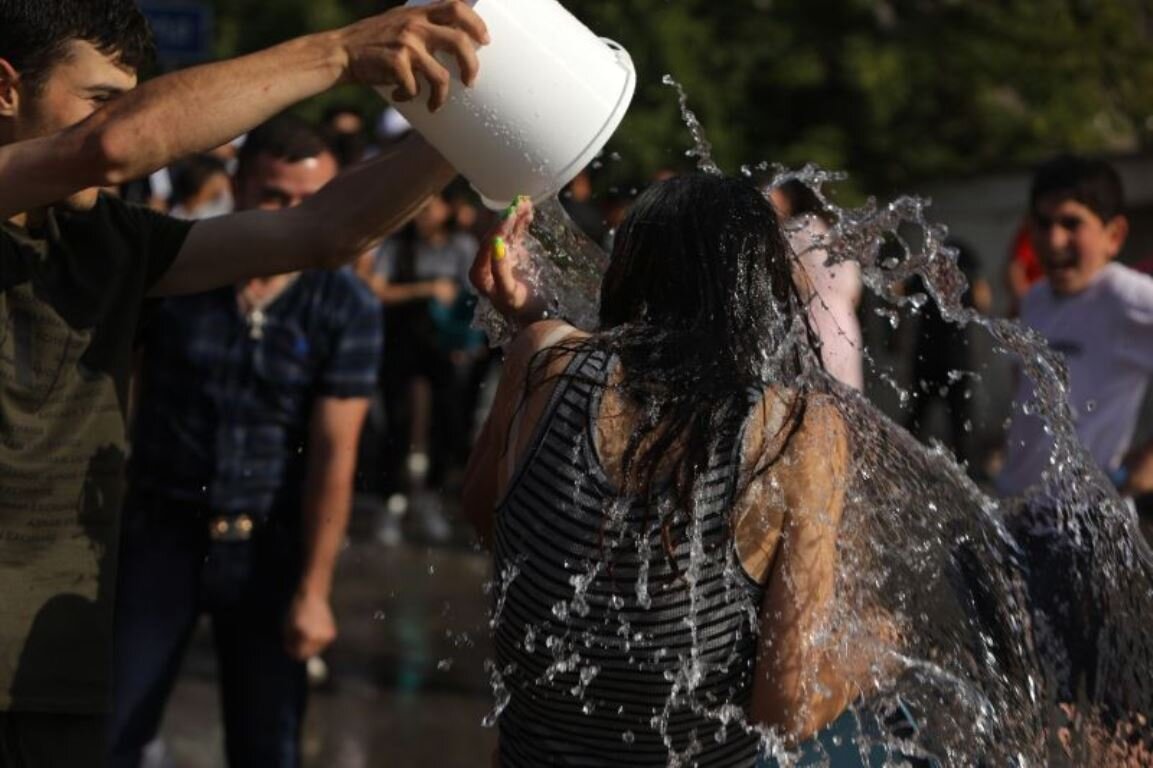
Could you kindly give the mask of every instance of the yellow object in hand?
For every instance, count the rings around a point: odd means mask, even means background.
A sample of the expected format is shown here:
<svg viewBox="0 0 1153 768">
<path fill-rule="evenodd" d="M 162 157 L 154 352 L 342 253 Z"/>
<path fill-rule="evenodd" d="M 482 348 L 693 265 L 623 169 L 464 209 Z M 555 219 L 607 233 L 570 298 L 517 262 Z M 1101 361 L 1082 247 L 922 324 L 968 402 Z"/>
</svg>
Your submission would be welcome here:
<svg viewBox="0 0 1153 768">
<path fill-rule="evenodd" d="M 498 236 L 499 237 L 494 237 L 492 245 L 493 257 L 494 261 L 499 261 L 505 258 L 507 254 L 507 247 L 503 238 Z"/>
</svg>

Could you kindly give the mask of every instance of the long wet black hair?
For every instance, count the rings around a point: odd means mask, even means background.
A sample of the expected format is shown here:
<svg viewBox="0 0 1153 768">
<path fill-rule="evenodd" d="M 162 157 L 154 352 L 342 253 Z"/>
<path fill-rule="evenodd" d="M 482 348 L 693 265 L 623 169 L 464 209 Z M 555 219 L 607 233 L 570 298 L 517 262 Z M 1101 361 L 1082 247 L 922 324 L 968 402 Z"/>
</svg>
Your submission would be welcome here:
<svg viewBox="0 0 1153 768">
<path fill-rule="evenodd" d="M 647 496 L 670 479 L 677 507 L 692 511 L 694 487 L 726 435 L 731 438 L 749 413 L 749 393 L 775 384 L 792 392 L 784 440 L 771 441 L 778 449 L 754 462 L 759 474 L 779 457 L 804 416 L 806 372 L 820 365 L 804 302 L 793 280 L 793 257 L 771 205 L 752 183 L 741 178 L 698 174 L 674 177 L 651 186 L 639 196 L 616 234 L 611 262 L 602 280 L 598 330 L 589 337 L 538 352 L 532 368 L 542 372 L 553 355 L 599 349 L 619 357 L 623 375 L 616 386 L 641 416 L 622 453 L 620 469 L 625 492 Z M 666 550 L 671 559 L 670 520 L 663 520 Z"/>
</svg>

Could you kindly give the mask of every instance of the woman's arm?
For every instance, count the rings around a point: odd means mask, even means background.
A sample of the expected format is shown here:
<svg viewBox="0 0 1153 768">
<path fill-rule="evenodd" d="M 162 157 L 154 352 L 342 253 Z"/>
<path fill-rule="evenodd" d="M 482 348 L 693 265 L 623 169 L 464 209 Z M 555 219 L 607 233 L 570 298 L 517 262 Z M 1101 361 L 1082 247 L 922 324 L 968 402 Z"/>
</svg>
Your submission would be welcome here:
<svg viewBox="0 0 1153 768">
<path fill-rule="evenodd" d="M 843 507 L 848 459 L 848 441 L 843 418 L 833 405 L 823 398 L 810 397 L 802 424 L 774 469 L 786 507 L 784 522 L 761 609 L 760 622 L 761 643 L 758 654 L 751 712 L 754 720 L 778 730 L 789 740 L 803 740 L 831 721 L 849 704 L 859 687 L 840 666 L 839 650 L 828 622 L 833 605 L 838 564 L 837 541 Z"/>
<path fill-rule="evenodd" d="M 525 246 L 533 213 L 531 201 L 519 197 L 506 211 L 494 230 L 483 240 L 469 273 L 470 279 L 480 296 L 487 298 L 498 312 L 513 324 L 518 333 L 506 348 L 502 374 L 492 408 L 470 456 L 465 475 L 462 504 L 464 515 L 475 527 L 486 546 L 491 538 L 494 511 L 507 490 L 507 481 L 527 448 L 551 394 L 553 377 L 563 371 L 568 356 L 554 356 L 538 374 L 532 368 L 536 354 L 546 346 L 581 332 L 564 322 L 543 319 L 543 305 L 520 270 L 531 258 Z"/>
<path fill-rule="evenodd" d="M 474 525 L 482 542 L 487 546 L 490 542 L 495 508 L 507 490 L 507 480 L 528 446 L 552 389 L 544 381 L 557 367 L 556 361 L 551 361 L 548 369 L 531 383 L 542 385 L 532 389 L 530 399 L 522 404 L 534 356 L 559 333 L 565 337 L 564 328 L 575 334 L 577 330 L 560 321 L 540 321 L 523 329 L 506 349 L 501 377 L 491 410 L 473 448 L 466 468 L 462 492 L 462 510 L 466 519 Z M 515 436 L 510 435 L 510 427 L 519 413 L 520 417 Z M 516 444 L 510 445 L 510 438 L 514 438 Z"/>
</svg>

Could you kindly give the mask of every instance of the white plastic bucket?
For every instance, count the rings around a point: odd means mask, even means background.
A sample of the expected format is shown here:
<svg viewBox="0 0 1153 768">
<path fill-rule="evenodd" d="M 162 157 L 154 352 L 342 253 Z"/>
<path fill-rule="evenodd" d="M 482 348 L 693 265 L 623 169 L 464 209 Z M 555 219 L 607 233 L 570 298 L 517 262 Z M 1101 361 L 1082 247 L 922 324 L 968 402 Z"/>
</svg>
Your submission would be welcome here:
<svg viewBox="0 0 1153 768">
<path fill-rule="evenodd" d="M 479 49 L 480 75 L 472 89 L 460 85 L 456 64 L 440 56 L 457 78 L 448 101 L 435 115 L 426 109 L 427 83 L 422 83 L 422 98 L 394 106 L 472 185 L 490 208 L 500 209 L 521 193 L 539 201 L 557 193 L 597 155 L 622 120 L 635 91 L 635 71 L 629 53 L 612 41 L 600 39 L 555 0 L 473 0 L 472 5 L 487 24 L 492 43 Z M 425 5 L 435 0 L 409 0 L 408 5 Z"/>
</svg>

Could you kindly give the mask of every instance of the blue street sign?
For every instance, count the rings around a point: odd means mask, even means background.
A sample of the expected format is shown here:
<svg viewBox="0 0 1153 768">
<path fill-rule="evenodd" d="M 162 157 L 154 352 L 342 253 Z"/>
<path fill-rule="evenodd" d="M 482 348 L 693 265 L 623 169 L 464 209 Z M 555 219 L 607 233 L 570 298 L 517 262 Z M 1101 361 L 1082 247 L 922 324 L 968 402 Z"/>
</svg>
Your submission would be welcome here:
<svg viewBox="0 0 1153 768">
<path fill-rule="evenodd" d="M 152 28 L 156 44 L 158 58 L 162 61 L 184 61 L 205 59 L 211 55 L 212 33 L 212 17 L 210 7 L 186 0 L 171 2 L 164 0 L 144 0 L 140 5 Z"/>
</svg>

